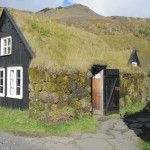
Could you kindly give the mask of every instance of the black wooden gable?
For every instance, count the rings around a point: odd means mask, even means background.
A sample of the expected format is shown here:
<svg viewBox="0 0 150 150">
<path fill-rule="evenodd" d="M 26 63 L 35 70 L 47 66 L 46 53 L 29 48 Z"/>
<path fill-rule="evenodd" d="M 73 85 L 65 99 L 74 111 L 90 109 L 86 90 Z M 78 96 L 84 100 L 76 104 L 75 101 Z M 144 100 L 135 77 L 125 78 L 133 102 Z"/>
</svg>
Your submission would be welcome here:
<svg viewBox="0 0 150 150">
<path fill-rule="evenodd" d="M 33 57 L 34 59 L 35 55 L 28 43 L 20 30 L 16 24 L 13 18 L 9 12 L 7 8 L 4 8 L 4 9 L 1 16 L 0 21 L 0 31 L 3 29 L 1 29 L 6 18 L 10 21 L 13 27 L 16 31 L 16 32 L 20 38 L 24 46 L 25 46 L 29 53 L 32 59 Z"/>
<path fill-rule="evenodd" d="M 128 62 L 128 64 L 133 64 L 131 63 L 136 62 L 138 67 L 139 65 L 140 67 L 140 63 L 136 50 L 133 50 Z"/>
</svg>

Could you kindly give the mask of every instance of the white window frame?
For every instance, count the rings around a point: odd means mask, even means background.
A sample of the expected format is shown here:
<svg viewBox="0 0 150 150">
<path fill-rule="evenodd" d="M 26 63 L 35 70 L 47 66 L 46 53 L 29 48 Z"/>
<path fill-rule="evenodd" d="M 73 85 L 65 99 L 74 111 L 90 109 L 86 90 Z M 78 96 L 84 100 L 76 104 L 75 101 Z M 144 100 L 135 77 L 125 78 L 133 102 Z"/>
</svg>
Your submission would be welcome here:
<svg viewBox="0 0 150 150">
<path fill-rule="evenodd" d="M 132 62 L 132 66 L 137 67 L 138 66 L 137 62 Z"/>
<path fill-rule="evenodd" d="M 23 68 L 21 67 L 8 67 L 7 70 L 7 97 L 21 99 L 23 98 Z M 10 90 L 12 82 L 11 84 L 11 82 L 12 78 L 11 80 L 11 71 L 13 71 L 14 75 L 13 82 L 14 80 L 13 85 L 13 87 L 12 87 L 14 91 L 13 92 L 13 94 L 11 94 L 12 91 Z M 20 70 L 20 86 L 17 86 L 17 70 Z M 20 95 L 17 95 L 17 87 L 21 88 L 20 89 Z"/>
<path fill-rule="evenodd" d="M 11 55 L 12 53 L 12 37 L 10 36 L 5 37 L 1 38 L 1 51 L 0 56 Z M 8 46 L 8 40 L 10 40 L 10 44 Z M 6 41 L 6 46 L 4 43 L 5 39 Z M 5 50 L 3 49 L 6 49 L 6 53 L 4 52 Z M 10 49 L 10 52 L 8 52 L 8 49 Z"/>
<path fill-rule="evenodd" d="M 3 89 L 3 91 L 4 92 L 0 93 L 0 97 L 4 97 L 5 95 L 5 69 L 4 68 L 0 68 L 0 73 L 2 70 L 3 74 L 3 79 L 2 77 L 3 81 L 3 84 L 1 85 L 0 83 L 0 88 L 2 85 Z M 0 79 L 1 81 L 1 77 L 0 75 Z"/>
</svg>

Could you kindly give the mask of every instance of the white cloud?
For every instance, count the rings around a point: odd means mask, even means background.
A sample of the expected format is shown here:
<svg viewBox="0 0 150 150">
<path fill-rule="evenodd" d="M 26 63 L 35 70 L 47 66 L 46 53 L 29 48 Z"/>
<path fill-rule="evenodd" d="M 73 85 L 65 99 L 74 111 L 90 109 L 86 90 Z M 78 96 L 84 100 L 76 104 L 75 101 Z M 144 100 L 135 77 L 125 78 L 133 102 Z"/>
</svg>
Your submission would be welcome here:
<svg viewBox="0 0 150 150">
<path fill-rule="evenodd" d="M 149 8 L 150 4 L 150 0 L 67 0 L 70 1 L 72 3 L 79 3 L 87 6 L 93 10 L 94 11 L 102 15 L 107 16 L 116 16 L 114 15 L 120 16 L 124 16 L 143 17 L 150 17 L 150 13 Z M 64 0 L 0 0 L 0 6 L 4 7 L 9 7 L 26 10 L 35 11 L 41 10 L 41 9 L 49 7 L 50 8 L 54 8 L 59 6 L 63 6 L 63 4 Z"/>
<path fill-rule="evenodd" d="M 117 15 L 121 16 L 125 16 L 142 17 L 150 17 L 150 13 L 149 8 L 150 4 L 150 0 L 70 0 L 70 2 L 75 3 L 79 3 L 87 6 L 96 12 L 102 15 L 107 16 Z"/>
<path fill-rule="evenodd" d="M 36 11 L 40 10 L 44 8 L 54 8 L 60 6 L 64 5 L 63 4 L 63 1 L 65 0 L 0 0 L 0 6 L 5 7 L 11 7 L 13 8 L 25 10 Z"/>
</svg>

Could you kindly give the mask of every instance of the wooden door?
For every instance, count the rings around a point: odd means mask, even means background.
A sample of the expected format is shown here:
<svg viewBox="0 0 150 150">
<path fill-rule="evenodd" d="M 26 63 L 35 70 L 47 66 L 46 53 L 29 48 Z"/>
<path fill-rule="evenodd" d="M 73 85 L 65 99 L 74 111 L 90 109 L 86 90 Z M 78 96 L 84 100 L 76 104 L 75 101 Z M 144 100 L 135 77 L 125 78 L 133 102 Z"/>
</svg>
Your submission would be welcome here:
<svg viewBox="0 0 150 150">
<path fill-rule="evenodd" d="M 119 113 L 119 70 L 111 69 L 106 69 L 104 72 L 104 114 L 106 115 L 115 113 Z"/>
<path fill-rule="evenodd" d="M 103 115 L 103 71 L 100 72 L 92 77 L 92 97 L 93 113 L 95 115 Z"/>
</svg>

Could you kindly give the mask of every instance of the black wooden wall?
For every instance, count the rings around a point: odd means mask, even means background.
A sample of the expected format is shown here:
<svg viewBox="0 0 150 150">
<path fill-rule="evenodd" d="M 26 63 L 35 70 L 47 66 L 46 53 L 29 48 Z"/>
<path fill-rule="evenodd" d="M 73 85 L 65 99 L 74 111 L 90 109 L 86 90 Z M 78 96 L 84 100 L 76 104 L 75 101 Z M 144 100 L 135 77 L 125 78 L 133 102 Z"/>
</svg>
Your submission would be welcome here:
<svg viewBox="0 0 150 150">
<path fill-rule="evenodd" d="M 7 67 L 16 66 L 22 66 L 23 68 L 23 99 L 19 99 L 11 98 L 6 97 L 7 93 L 7 83 L 6 83 L 5 84 L 5 97 L 0 97 L 0 105 L 3 106 L 14 108 L 17 108 L 24 109 L 28 108 L 29 99 L 28 82 L 29 84 L 28 70 L 31 57 L 23 42 L 22 42 L 20 37 L 18 33 L 14 27 L 12 23 L 7 16 L 3 15 L 1 19 L 0 28 L 0 38 L 8 36 L 12 36 L 12 54 L 7 56 L 0 56 L 0 67 L 5 68 L 5 75 L 7 76 L 7 69 L 6 69 Z M 5 76 L 5 81 L 7 82 L 7 77 L 6 77 Z M 1 48 L 1 44 L 0 46 Z"/>
</svg>

